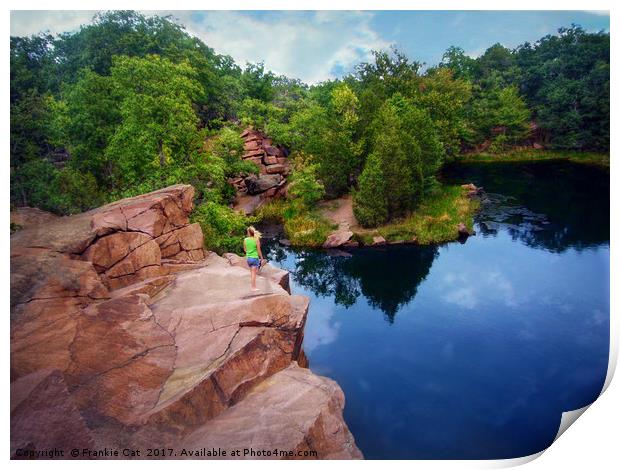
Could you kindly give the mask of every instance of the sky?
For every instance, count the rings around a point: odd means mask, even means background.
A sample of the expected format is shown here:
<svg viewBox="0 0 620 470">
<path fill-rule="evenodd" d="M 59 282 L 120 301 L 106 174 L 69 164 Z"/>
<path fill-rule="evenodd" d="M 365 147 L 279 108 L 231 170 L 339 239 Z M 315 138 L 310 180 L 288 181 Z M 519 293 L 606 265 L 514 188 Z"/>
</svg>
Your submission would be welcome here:
<svg viewBox="0 0 620 470">
<path fill-rule="evenodd" d="M 462 47 L 468 55 L 477 56 L 497 42 L 511 49 L 525 42 L 533 42 L 548 34 L 556 33 L 558 28 L 578 24 L 588 31 L 610 30 L 609 12 L 561 11 L 145 11 L 144 14 L 171 15 L 191 33 L 201 39 L 218 53 L 231 55 L 241 67 L 247 62 L 264 62 L 266 67 L 274 72 L 311 83 L 341 76 L 351 71 L 357 63 L 370 60 L 372 50 L 386 49 L 394 45 L 411 59 L 430 65 L 438 64 L 445 50 L 452 45 Z M 80 25 L 89 23 L 96 11 L 11 11 L 11 35 L 23 36 L 46 31 L 56 33 L 79 30 Z"/>
</svg>

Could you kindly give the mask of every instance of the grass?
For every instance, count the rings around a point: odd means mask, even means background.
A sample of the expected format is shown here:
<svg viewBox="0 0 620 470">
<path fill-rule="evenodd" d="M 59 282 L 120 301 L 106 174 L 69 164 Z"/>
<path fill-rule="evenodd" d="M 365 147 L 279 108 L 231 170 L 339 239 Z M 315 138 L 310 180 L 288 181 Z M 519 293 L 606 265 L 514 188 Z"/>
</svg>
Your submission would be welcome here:
<svg viewBox="0 0 620 470">
<path fill-rule="evenodd" d="M 593 152 L 582 152 L 572 151 L 524 149 L 522 150 L 513 150 L 499 154 L 483 153 L 462 155 L 455 158 L 455 161 L 470 162 L 512 162 L 556 160 L 566 160 L 577 163 L 597 166 L 602 168 L 609 169 L 610 163 L 610 158 L 609 154 Z"/>
<path fill-rule="evenodd" d="M 473 227 L 473 216 L 479 207 L 479 200 L 467 197 L 467 190 L 458 185 L 442 185 L 434 194 L 430 196 L 413 212 L 408 216 L 373 229 L 366 229 L 359 227 L 351 228 L 354 233 L 353 239 L 364 245 L 372 245 L 374 236 L 382 236 L 389 243 L 411 242 L 423 245 L 447 242 L 458 239 L 457 224 L 463 222 L 470 231 Z M 260 220 L 282 223 L 287 237 L 293 246 L 304 247 L 320 247 L 329 235 L 337 227 L 315 211 L 300 214 L 293 210 L 290 200 L 277 199 L 261 207 L 256 214 Z"/>
<path fill-rule="evenodd" d="M 371 244 L 374 236 L 382 236 L 388 242 L 413 242 L 422 245 L 441 243 L 458 239 L 457 224 L 463 222 L 470 231 L 473 227 L 473 216 L 479 207 L 479 200 L 467 197 L 467 190 L 457 185 L 442 185 L 436 193 L 428 198 L 413 212 L 406 217 L 381 226 L 375 229 L 354 229 L 355 239 L 363 244 Z"/>
<path fill-rule="evenodd" d="M 267 204 L 260 207 L 257 212 L 258 218 L 262 221 L 269 221 L 283 224 L 285 233 L 292 246 L 303 247 L 320 247 L 325 241 L 327 237 L 336 227 L 320 215 L 315 211 L 300 213 L 293 208 L 292 201 L 284 199 L 274 199 Z"/>
</svg>

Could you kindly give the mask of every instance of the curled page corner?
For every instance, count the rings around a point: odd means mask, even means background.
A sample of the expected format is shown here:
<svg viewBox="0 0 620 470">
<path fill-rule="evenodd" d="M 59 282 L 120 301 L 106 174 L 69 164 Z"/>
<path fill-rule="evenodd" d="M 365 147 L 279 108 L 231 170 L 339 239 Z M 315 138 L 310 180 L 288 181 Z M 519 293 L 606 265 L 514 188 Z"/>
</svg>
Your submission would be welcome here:
<svg viewBox="0 0 620 470">
<path fill-rule="evenodd" d="M 539 452 L 526 456 L 511 459 L 493 460 L 488 462 L 488 468 L 499 468 L 516 467 L 530 462 L 541 456 L 558 439 L 595 401 L 581 408 L 563 412 L 561 418 L 559 427 L 553 442 L 546 448 Z M 599 397 L 606 391 L 614 375 L 616 367 L 618 354 L 618 349 L 617 344 L 610 344 L 608 368 L 605 381 L 600 393 Z"/>
<path fill-rule="evenodd" d="M 553 441 L 554 442 L 596 401 L 596 400 L 593 401 L 593 402 L 579 409 L 568 411 L 562 413 L 560 424 L 556 435 Z M 607 372 L 605 381 L 598 398 L 607 390 L 615 372 L 618 354 L 617 345 L 610 344 L 610 349 Z"/>
<path fill-rule="evenodd" d="M 527 456 L 520 457 L 508 459 L 497 460 L 489 461 L 489 464 L 487 468 L 504 468 L 515 467 L 523 465 L 528 463 L 534 460 L 543 454 L 547 450 L 543 448 L 543 450 Z"/>
<path fill-rule="evenodd" d="M 562 413 L 561 419 L 558 431 L 555 437 L 553 442 L 555 442 L 575 421 L 592 405 L 590 404 L 579 409 L 568 411 Z"/>
<path fill-rule="evenodd" d="M 541 456 L 587 409 L 591 406 L 591 404 L 579 409 L 568 411 L 562 413 L 561 419 L 558 431 L 552 443 L 544 449 L 536 453 L 526 456 L 509 459 L 500 460 L 496 460 L 489 462 L 489 468 L 504 468 L 521 466 L 534 460 Z"/>
</svg>

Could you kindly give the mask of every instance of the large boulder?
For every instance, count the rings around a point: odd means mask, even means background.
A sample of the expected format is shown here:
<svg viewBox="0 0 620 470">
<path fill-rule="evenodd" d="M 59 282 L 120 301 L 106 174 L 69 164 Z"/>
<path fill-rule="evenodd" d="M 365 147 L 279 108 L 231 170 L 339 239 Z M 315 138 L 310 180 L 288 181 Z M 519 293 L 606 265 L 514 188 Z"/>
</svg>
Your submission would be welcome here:
<svg viewBox="0 0 620 470">
<path fill-rule="evenodd" d="M 10 223 L 16 225 L 19 229 L 27 228 L 56 220 L 59 216 L 36 208 L 26 207 L 22 207 L 10 212 Z"/>
<path fill-rule="evenodd" d="M 283 179 L 282 175 L 278 174 L 274 174 L 270 175 L 260 175 L 262 176 L 251 175 L 245 178 L 245 183 L 249 194 L 252 195 L 259 194 L 273 187 L 276 187 Z"/>
<path fill-rule="evenodd" d="M 354 233 L 346 227 L 344 228 L 340 228 L 329 235 L 326 240 L 323 244 L 323 248 L 334 248 L 339 247 L 345 244 L 350 240 Z"/>
<path fill-rule="evenodd" d="M 58 218 L 52 221 L 18 231 L 11 236 L 11 246 L 46 248 L 58 252 L 76 254 L 82 254 L 96 238 L 118 231 L 132 231 L 145 233 L 153 238 L 188 224 L 193 202 L 194 188 L 189 185 L 176 185 L 143 195 L 125 199 L 75 216 Z"/>
<path fill-rule="evenodd" d="M 342 419 L 343 394 L 336 384 L 306 371 L 291 373 L 291 364 L 308 365 L 301 345 L 309 302 L 306 297 L 288 294 L 288 272 L 267 265 L 257 279 L 258 293 L 250 291 L 250 277 L 244 259 L 231 254 L 225 259 L 210 252 L 205 260 L 202 231 L 198 224 L 189 224 L 193 190 L 190 186 L 177 186 L 122 201 L 76 216 L 49 219 L 11 235 L 11 455 L 15 458 L 32 457 L 34 452 L 24 455 L 17 449 L 122 448 L 140 449 L 144 457 L 147 448 L 181 448 L 188 434 L 203 449 L 220 443 L 218 435 L 232 432 L 229 419 L 216 421 L 228 411 L 240 406 L 265 444 L 282 445 L 282 425 L 299 429 L 286 443 L 287 448 L 305 450 L 309 441 L 318 458 L 354 458 L 360 455 Z M 300 401 L 285 401 L 295 388 L 290 374 L 302 378 Z M 254 396 L 262 387 L 269 392 L 262 396 L 266 409 Z M 281 407 L 286 423 L 270 408 Z M 196 431 L 207 425 L 208 433 Z M 94 457 L 81 453 L 80 458 Z"/>
<path fill-rule="evenodd" d="M 92 448 L 94 444 L 93 437 L 71 395 L 61 372 L 53 369 L 41 369 L 11 383 L 11 450 L 11 458 L 24 459 L 49 459 L 68 458 L 70 451 L 75 448 Z M 57 453 L 38 455 L 34 452 L 55 450 Z"/>
<path fill-rule="evenodd" d="M 266 172 L 269 174 L 282 174 L 288 171 L 288 166 L 287 166 L 283 164 L 273 164 L 268 166 L 267 165 Z"/>
<path fill-rule="evenodd" d="M 281 157 L 282 155 L 282 153 L 280 149 L 276 147 L 271 146 L 267 146 L 265 149 L 266 155 L 270 156 Z"/>
<path fill-rule="evenodd" d="M 232 452 L 238 450 L 242 459 L 361 459 L 362 455 L 342 417 L 342 410 L 344 406 L 344 396 L 341 389 L 333 380 L 315 375 L 311 372 L 292 363 L 291 365 L 261 383 L 238 405 L 227 410 L 183 439 L 183 448 L 196 449 L 203 447 L 206 441 L 213 448 L 228 449 L 228 454 L 222 458 L 233 459 Z M 272 453 L 274 449 L 278 450 L 277 454 Z M 271 423 L 267 427 L 262 423 Z"/>
</svg>

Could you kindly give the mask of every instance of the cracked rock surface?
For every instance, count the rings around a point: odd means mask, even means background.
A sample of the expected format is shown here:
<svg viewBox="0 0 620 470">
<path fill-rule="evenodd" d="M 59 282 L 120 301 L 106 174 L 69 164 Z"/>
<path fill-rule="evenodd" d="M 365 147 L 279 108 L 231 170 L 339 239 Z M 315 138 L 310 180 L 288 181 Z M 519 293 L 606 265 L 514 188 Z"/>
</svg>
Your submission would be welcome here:
<svg viewBox="0 0 620 470">
<path fill-rule="evenodd" d="M 337 384 L 298 365 L 306 362 L 301 346 L 309 299 L 289 293 L 288 272 L 269 266 L 257 278 L 258 293 L 250 293 L 248 272 L 241 259 L 232 254 L 224 258 L 204 251 L 201 226 L 189 223 L 193 194 L 192 186 L 178 185 L 124 200 L 72 217 L 44 217 L 37 213 L 38 221 L 11 235 L 11 455 L 15 458 L 17 449 L 71 448 L 143 448 L 143 459 L 147 448 L 166 447 L 179 452 L 184 448 L 280 448 L 296 455 L 296 451 L 314 450 L 313 458 L 362 458 L 342 417 L 345 397 Z M 292 458 L 287 454 L 270 458 Z"/>
</svg>

